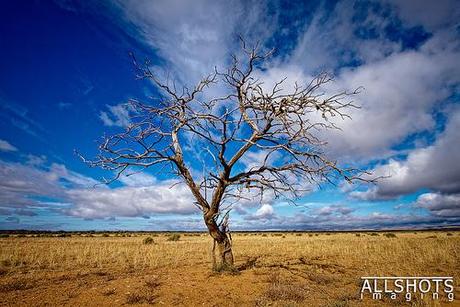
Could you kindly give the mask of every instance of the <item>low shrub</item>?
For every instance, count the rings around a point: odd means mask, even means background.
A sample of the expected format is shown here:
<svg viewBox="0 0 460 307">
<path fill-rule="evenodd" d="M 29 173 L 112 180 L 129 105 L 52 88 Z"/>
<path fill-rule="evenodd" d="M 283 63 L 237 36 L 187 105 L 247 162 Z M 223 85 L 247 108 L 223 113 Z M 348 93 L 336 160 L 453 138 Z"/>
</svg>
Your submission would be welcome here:
<svg viewBox="0 0 460 307">
<path fill-rule="evenodd" d="M 180 239 L 180 234 L 172 234 L 168 237 L 167 241 L 179 241 Z"/>
<path fill-rule="evenodd" d="M 148 245 L 153 244 L 155 243 L 153 238 L 151 237 L 147 237 L 143 239 L 143 244 Z"/>
</svg>

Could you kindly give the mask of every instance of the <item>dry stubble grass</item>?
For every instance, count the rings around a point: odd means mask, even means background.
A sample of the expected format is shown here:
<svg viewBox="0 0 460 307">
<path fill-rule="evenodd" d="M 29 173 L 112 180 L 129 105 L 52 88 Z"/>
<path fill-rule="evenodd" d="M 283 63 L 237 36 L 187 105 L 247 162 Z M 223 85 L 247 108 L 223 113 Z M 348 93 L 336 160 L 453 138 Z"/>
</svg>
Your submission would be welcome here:
<svg viewBox="0 0 460 307">
<path fill-rule="evenodd" d="M 435 233 L 398 233 L 396 238 L 388 238 L 382 235 L 374 236 L 365 233 L 358 237 L 351 233 L 323 234 L 315 236 L 288 234 L 284 237 L 274 234 L 263 235 L 259 234 L 233 234 L 236 261 L 248 258 L 258 258 L 259 265 L 269 265 L 280 264 L 304 258 L 338 264 L 345 267 L 359 267 L 375 275 L 418 274 L 422 268 L 428 270 L 458 264 L 460 251 L 460 237 L 458 233 L 450 236 L 443 232 Z M 0 264 L 10 269 L 27 269 L 31 270 L 42 269 L 52 270 L 57 269 L 73 269 L 81 267 L 132 269 L 153 268 L 183 265 L 192 265 L 209 261 L 211 243 L 207 235 L 203 234 L 199 236 L 182 236 L 178 242 L 167 241 L 168 235 L 155 236 L 155 244 L 143 246 L 142 241 L 148 235 L 131 237 L 91 237 L 73 236 L 69 238 L 42 237 L 36 238 L 17 238 L 13 237 L 0 239 Z"/>
<path fill-rule="evenodd" d="M 258 305 L 272 304 L 275 299 L 291 298 L 295 303 L 318 294 L 308 294 L 308 289 L 314 292 L 319 289 L 324 293 L 324 300 L 331 298 L 330 304 L 347 305 L 349 300 L 356 300 L 356 291 L 337 293 L 329 287 L 357 289 L 360 276 L 392 276 L 453 275 L 457 285 L 460 278 L 460 232 L 429 232 L 396 233 L 396 237 L 363 233 L 358 236 L 352 233 L 322 234 L 317 235 L 307 234 L 234 234 L 234 251 L 238 266 L 255 270 L 267 284 L 268 292 L 255 300 Z M 168 233 L 154 237 L 154 244 L 142 244 L 147 235 L 127 237 L 103 236 L 88 237 L 78 236 L 59 238 L 54 237 L 22 238 L 13 237 L 0 239 L 0 266 L 4 276 L 20 272 L 57 271 L 87 269 L 96 269 L 111 272 L 128 272 L 166 268 L 209 266 L 211 243 L 207 235 L 191 236 L 181 236 L 179 241 L 168 241 Z M 281 276 L 272 277 L 274 271 Z"/>
</svg>

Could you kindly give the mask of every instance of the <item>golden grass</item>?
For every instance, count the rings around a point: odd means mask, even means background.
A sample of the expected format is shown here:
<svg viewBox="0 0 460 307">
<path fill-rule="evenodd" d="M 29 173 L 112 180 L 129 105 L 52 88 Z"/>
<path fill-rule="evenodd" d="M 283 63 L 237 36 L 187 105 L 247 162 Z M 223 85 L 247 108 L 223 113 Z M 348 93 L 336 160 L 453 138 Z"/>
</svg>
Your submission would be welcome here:
<svg viewBox="0 0 460 307">
<path fill-rule="evenodd" d="M 361 276 L 453 276 L 457 289 L 460 278 L 460 232 L 432 232 L 396 232 L 396 237 L 380 234 L 362 233 L 358 236 L 354 233 L 312 234 L 289 233 L 285 234 L 237 233 L 233 235 L 234 253 L 237 267 L 244 268 L 253 278 L 258 279 L 266 290 L 254 298 L 255 305 L 276 304 L 277 299 L 289 298 L 294 305 L 318 295 L 309 293 L 314 290 L 322 293 L 321 304 L 325 302 L 332 306 L 346 306 L 351 301 L 360 303 L 356 297 Z M 116 274 L 129 274 L 133 272 L 147 272 L 181 270 L 185 274 L 211 274 L 210 256 L 212 245 L 208 234 L 194 235 L 181 235 L 179 241 L 169 241 L 170 234 L 153 235 L 154 244 L 142 243 L 149 234 L 139 234 L 126 237 L 112 235 L 107 236 L 98 235 L 91 237 L 76 234 L 71 237 L 12 237 L 0 239 L 0 280 L 4 275 L 13 278 L 17 275 L 26 273 L 32 276 L 45 272 L 69 272 L 82 271 L 109 272 L 116 280 Z M 149 302 L 150 297 L 139 292 L 139 297 L 131 293 L 128 299 L 132 301 Z M 144 288 L 151 289 L 153 284 L 159 289 L 163 287 L 159 280 L 154 283 L 143 281 Z M 107 298 L 115 296 L 115 290 L 108 288 L 100 292 Z M 200 272 L 209 273 L 197 273 L 196 268 L 202 268 Z M 245 279 L 248 275 L 233 278 Z M 337 289 L 348 289 L 339 293 Z M 336 289 L 330 289 L 332 284 Z"/>
<path fill-rule="evenodd" d="M 434 273 L 441 268 L 453 268 L 460 264 L 460 235 L 456 231 L 452 237 L 443 232 L 421 232 L 416 234 L 412 233 L 397 233 L 397 238 L 388 238 L 382 235 L 376 237 L 366 233 L 358 237 L 352 233 L 322 234 L 315 236 L 293 234 L 285 234 L 284 237 L 277 234 L 268 234 L 264 237 L 260 234 L 233 234 L 234 252 L 237 263 L 250 258 L 257 258 L 259 266 L 299 261 L 302 257 L 306 261 L 326 262 L 331 265 L 337 264 L 346 268 L 358 267 L 372 275 L 390 275 L 407 274 Z M 130 237 L 100 236 L 91 237 L 75 236 L 68 238 L 42 237 L 8 238 L 0 239 L 0 265 L 11 270 L 21 269 L 36 270 L 44 269 L 49 270 L 74 269 L 79 267 L 131 269 L 154 268 L 172 266 L 185 266 L 209 262 L 211 243 L 208 235 L 192 236 L 181 236 L 180 241 L 168 241 L 169 235 L 164 234 L 154 238 L 155 244 L 145 245 L 142 241 L 149 235 L 142 235 Z M 460 270 L 456 269 L 454 273 L 458 274 Z"/>
</svg>

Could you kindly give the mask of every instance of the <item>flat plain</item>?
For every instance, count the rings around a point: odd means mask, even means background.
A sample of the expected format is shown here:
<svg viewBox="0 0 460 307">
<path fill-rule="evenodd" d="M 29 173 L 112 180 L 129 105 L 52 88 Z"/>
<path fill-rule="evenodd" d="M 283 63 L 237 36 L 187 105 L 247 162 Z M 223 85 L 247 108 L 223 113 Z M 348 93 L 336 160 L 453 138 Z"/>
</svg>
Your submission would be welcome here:
<svg viewBox="0 0 460 307">
<path fill-rule="evenodd" d="M 171 233 L 81 233 L 63 234 L 3 235 L 0 239 L 0 306 L 123 306 L 131 305 L 182 306 L 426 306 L 460 306 L 460 231 L 407 231 L 403 232 L 298 233 L 233 233 L 233 245 L 237 271 L 222 273 L 211 271 L 211 255 L 212 243 L 210 237 L 203 233 L 183 233 L 172 239 Z M 436 301 L 415 296 L 408 303 L 402 297 L 392 301 L 389 297 L 376 301 L 367 296 L 360 298 L 361 276 L 450 276 L 454 277 L 455 301 L 449 302 L 444 298 Z"/>
</svg>

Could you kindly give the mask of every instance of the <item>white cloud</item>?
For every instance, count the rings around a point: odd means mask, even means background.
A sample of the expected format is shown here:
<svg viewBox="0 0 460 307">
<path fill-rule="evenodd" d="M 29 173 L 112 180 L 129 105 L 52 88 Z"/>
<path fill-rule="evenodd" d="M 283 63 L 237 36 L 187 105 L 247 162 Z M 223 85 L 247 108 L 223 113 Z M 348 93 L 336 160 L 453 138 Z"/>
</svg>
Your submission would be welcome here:
<svg viewBox="0 0 460 307">
<path fill-rule="evenodd" d="M 271 219 L 274 215 L 274 210 L 272 206 L 268 204 L 263 204 L 255 213 L 251 218 L 254 219 Z"/>
<path fill-rule="evenodd" d="M 0 161 L 0 207 L 9 208 L 23 208 L 39 206 L 43 206 L 42 202 L 36 199 L 41 197 L 54 198 L 61 198 L 65 196 L 65 187 L 72 188 L 80 188 L 92 186 L 98 181 L 69 170 L 63 165 L 59 164 L 53 164 L 48 167 L 38 167 L 35 165 L 26 165 L 19 163 Z"/>
<path fill-rule="evenodd" d="M 144 172 L 140 172 L 128 173 L 130 172 L 121 175 L 119 179 L 119 181 L 123 183 L 124 185 L 132 187 L 142 187 L 151 186 L 157 183 L 157 181 L 155 177 L 151 175 Z"/>
<path fill-rule="evenodd" d="M 339 215 L 347 215 L 353 212 L 355 210 L 354 209 L 341 205 L 330 205 L 328 206 L 324 206 L 317 209 L 314 213 L 321 216 L 328 216 L 336 214 Z"/>
<path fill-rule="evenodd" d="M 120 1 L 116 2 L 124 18 L 127 22 L 122 28 L 138 40 L 140 36 L 144 42 L 151 46 L 168 65 L 168 70 L 163 72 L 159 66 L 155 66 L 156 73 L 164 76 L 168 76 L 182 84 L 191 86 L 204 76 L 212 72 L 215 66 L 222 68 L 228 59 L 229 53 L 235 49 L 236 34 L 242 34 L 248 38 L 261 39 L 268 36 L 276 20 L 263 21 L 266 16 L 265 5 L 261 3 L 251 2 L 251 9 L 247 9 L 249 4 L 241 1 L 221 2 L 207 0 L 197 1 L 144 1 Z"/>
<path fill-rule="evenodd" d="M 46 156 L 43 155 L 39 156 L 34 155 L 30 154 L 27 154 L 27 160 L 26 164 L 33 166 L 39 166 L 43 165 L 46 161 L 47 160 Z"/>
<path fill-rule="evenodd" d="M 398 196 L 415 192 L 420 189 L 426 188 L 446 193 L 456 193 L 460 192 L 460 165 L 457 160 L 460 155 L 460 140 L 458 136 L 460 129 L 460 110 L 451 111 L 450 117 L 443 132 L 432 145 L 425 147 L 416 149 L 410 152 L 405 160 L 396 160 L 392 159 L 387 163 L 378 167 L 373 170 L 373 176 L 390 176 L 379 181 L 376 186 L 366 191 L 352 192 L 350 195 L 354 197 L 367 200 L 378 199 L 390 199 Z"/>
<path fill-rule="evenodd" d="M 0 139 L 0 151 L 8 152 L 17 151 L 17 148 L 9 143 L 9 142 Z"/>
<path fill-rule="evenodd" d="M 187 214 L 196 213 L 200 211 L 193 205 L 194 202 L 193 197 L 186 186 L 182 184 L 172 186 L 175 182 L 168 181 L 166 182 L 160 182 L 152 186 L 146 187 L 133 187 L 133 186 L 110 189 L 74 189 L 67 191 L 68 201 L 72 203 L 72 207 L 65 212 L 73 216 L 88 218 L 102 218 L 114 216 L 121 217 L 132 217 L 149 216 L 153 214 L 162 214 L 166 213 Z"/>
<path fill-rule="evenodd" d="M 67 207 L 62 213 L 84 218 L 101 218 L 119 216 L 132 217 L 149 215 L 159 213 L 169 213 L 188 214 L 197 212 L 192 195 L 184 184 L 178 184 L 175 180 L 158 181 L 153 176 L 143 173 L 138 173 L 128 177 L 123 176 L 120 181 L 126 186 L 117 188 L 110 188 L 100 185 L 94 187 L 99 181 L 70 170 L 65 165 L 53 163 L 49 166 L 31 164 L 25 165 L 18 163 L 0 161 L 0 208 L 7 209 L 17 208 L 23 210 L 27 208 L 44 207 L 57 210 L 63 206 Z M 41 200 L 42 197 L 54 200 Z"/>
<path fill-rule="evenodd" d="M 353 120 L 334 120 L 342 130 L 331 130 L 321 132 L 322 138 L 328 142 L 328 150 L 329 154 L 346 159 L 367 161 L 378 158 L 386 158 L 397 153 L 392 147 L 399 144 L 408 136 L 414 133 L 433 130 L 435 126 L 433 111 L 439 108 L 440 104 L 451 95 L 460 81 L 460 53 L 456 47 L 457 43 L 447 33 L 438 33 L 429 40 L 418 50 L 398 52 L 355 68 L 347 68 L 340 71 L 334 83 L 328 86 L 325 90 L 335 92 L 355 89 L 362 85 L 365 91 L 352 98 L 361 109 L 351 109 L 347 112 Z M 276 62 L 266 70 L 258 73 L 267 87 L 286 76 L 287 78 L 284 87 L 288 91 L 295 81 L 304 82 L 312 79 L 301 62 L 294 58 L 288 63 L 282 63 Z M 310 120 L 321 120 L 315 116 Z M 299 44 L 298 49 L 304 48 Z M 320 53 L 327 53 L 326 49 Z"/>
<path fill-rule="evenodd" d="M 416 207 L 424 208 L 429 210 L 433 215 L 441 217 L 460 217 L 460 194 L 445 195 L 438 193 L 424 193 L 418 197 L 414 205 Z"/>
<path fill-rule="evenodd" d="M 460 222 L 459 217 L 451 217 L 428 215 L 402 214 L 401 213 L 391 214 L 376 211 L 366 215 L 354 214 L 347 214 L 343 215 L 339 214 L 323 215 L 299 213 L 292 215 L 275 215 L 268 219 L 257 219 L 245 217 L 243 221 L 237 220 L 232 222 L 232 229 L 244 230 L 245 229 L 272 230 L 291 230 L 295 229 L 310 230 L 333 230 L 384 229 L 419 228 L 439 226 L 454 224 Z"/>
<path fill-rule="evenodd" d="M 125 103 L 115 105 L 109 105 L 106 107 L 110 110 L 108 112 L 102 111 L 100 113 L 99 118 L 103 121 L 104 125 L 109 126 L 113 126 L 126 127 L 131 124 L 131 116 L 130 112 L 132 111 L 129 105 Z"/>
<path fill-rule="evenodd" d="M 409 135 L 416 132 L 433 129 L 435 124 L 432 113 L 437 104 L 449 96 L 448 85 L 460 80 L 458 70 L 452 68 L 459 65 L 453 64 L 460 55 L 447 52 L 441 52 L 434 54 L 413 51 L 396 54 L 378 62 L 360 67 L 354 70 L 346 70 L 339 76 L 344 88 L 355 88 L 360 85 L 364 86 L 365 90 L 357 99 L 362 108 L 351 113 L 353 119 L 339 123 L 344 132 L 335 132 L 328 136 L 331 149 L 338 153 L 346 153 L 350 156 L 363 158 L 385 156 L 392 146 L 396 145 Z"/>
<path fill-rule="evenodd" d="M 252 169 L 257 168 L 265 164 L 267 166 L 272 166 L 277 160 L 281 158 L 281 153 L 277 151 L 259 150 L 257 151 L 251 151 L 246 153 L 239 161 L 246 166 L 246 171 Z"/>
<path fill-rule="evenodd" d="M 380 9 L 374 10 L 372 4 L 362 13 L 351 1 L 340 1 L 332 12 L 320 7 L 311 22 L 307 24 L 291 55 L 283 60 L 275 59 L 258 73 L 267 87 L 287 76 L 284 88 L 289 89 L 295 81 L 308 82 L 313 74 L 322 68 L 328 70 L 336 69 L 337 75 L 336 81 L 325 90 L 330 91 L 352 90 L 363 85 L 364 91 L 359 95 L 352 98 L 361 109 L 348 111 L 353 120 L 336 120 L 342 131 L 328 131 L 323 134 L 323 138 L 328 141 L 328 153 L 344 159 L 367 161 L 374 159 L 388 158 L 397 153 L 393 148 L 411 134 L 434 129 L 436 124 L 432 113 L 439 108 L 440 104 L 454 93 L 460 81 L 460 51 L 456 32 L 449 29 L 434 32 L 431 37 L 416 49 L 402 50 L 401 38 L 389 37 L 387 26 L 397 24 L 397 13 L 384 3 L 375 3 Z M 372 37 L 361 38 L 357 35 L 359 29 L 372 30 Z M 358 15 L 365 12 L 366 17 L 361 20 Z M 349 66 L 350 60 L 359 62 Z M 403 23 L 404 31 L 410 29 Z"/>
</svg>

